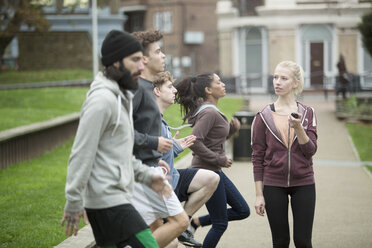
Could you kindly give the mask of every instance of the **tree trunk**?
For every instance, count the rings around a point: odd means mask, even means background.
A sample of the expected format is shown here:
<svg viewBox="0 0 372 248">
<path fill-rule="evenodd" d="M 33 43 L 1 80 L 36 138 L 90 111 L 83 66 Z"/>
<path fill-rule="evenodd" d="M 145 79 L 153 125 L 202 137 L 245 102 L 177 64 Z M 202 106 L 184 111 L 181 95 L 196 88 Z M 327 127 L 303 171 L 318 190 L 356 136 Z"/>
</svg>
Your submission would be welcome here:
<svg viewBox="0 0 372 248">
<path fill-rule="evenodd" d="M 6 26 L 5 30 L 0 31 L 0 57 L 2 61 L 3 55 L 4 57 L 5 50 L 7 47 L 11 42 L 16 35 L 18 31 L 19 31 L 23 21 L 23 18 L 21 14 L 20 15 L 17 8 L 13 17 L 10 21 L 8 25 Z M 1 65 L 2 67 L 2 62 Z"/>
<path fill-rule="evenodd" d="M 3 47 L 1 44 L 0 47 L 0 59 L 1 57 L 0 62 L 0 72 L 4 71 L 3 70 L 3 57 L 5 52 L 5 48 L 7 47 Z"/>
</svg>

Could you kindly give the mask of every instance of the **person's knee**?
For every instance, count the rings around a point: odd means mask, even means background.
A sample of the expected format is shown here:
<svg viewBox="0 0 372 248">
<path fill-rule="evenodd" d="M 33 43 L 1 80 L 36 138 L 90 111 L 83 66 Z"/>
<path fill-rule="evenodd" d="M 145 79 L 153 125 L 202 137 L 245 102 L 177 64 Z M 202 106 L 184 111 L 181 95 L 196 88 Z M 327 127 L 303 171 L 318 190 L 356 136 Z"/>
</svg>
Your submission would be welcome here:
<svg viewBox="0 0 372 248">
<path fill-rule="evenodd" d="M 222 221 L 224 222 L 220 222 L 212 223 L 212 228 L 213 228 L 215 232 L 222 234 L 225 232 L 228 226 L 228 222 L 226 221 Z"/>
<path fill-rule="evenodd" d="M 203 169 L 199 169 L 202 173 L 201 175 L 204 182 L 204 184 L 209 190 L 214 192 L 216 189 L 218 185 L 220 180 L 220 176 L 216 173 L 212 171 Z"/>
<path fill-rule="evenodd" d="M 181 232 L 185 231 L 189 225 L 189 219 L 185 211 L 183 211 L 183 212 L 175 216 L 169 217 L 168 220 L 176 222 L 177 226 L 178 229 L 182 231 Z"/>
<path fill-rule="evenodd" d="M 182 220 L 180 222 L 180 226 L 183 231 L 185 231 L 189 225 L 190 221 L 188 216 L 185 211 L 184 213 L 183 211 Z"/>
<path fill-rule="evenodd" d="M 249 217 L 250 215 L 250 209 L 248 205 L 246 203 L 245 205 L 241 210 L 239 213 L 241 218 L 244 219 Z"/>
<path fill-rule="evenodd" d="M 159 218 L 160 219 L 156 219 L 153 223 L 149 224 L 151 225 L 149 226 L 152 233 L 159 227 L 164 223 L 163 219 Z"/>
<path fill-rule="evenodd" d="M 235 212 L 237 213 L 239 217 L 236 219 L 244 219 L 249 217 L 250 215 L 250 209 L 246 201 L 245 200 L 241 200 L 239 205 L 234 208 Z"/>
<path fill-rule="evenodd" d="M 209 175 L 210 173 L 208 181 L 211 188 L 212 188 L 213 192 L 215 191 L 220 181 L 220 176 L 216 173 L 211 171 L 210 170 Z"/>
</svg>

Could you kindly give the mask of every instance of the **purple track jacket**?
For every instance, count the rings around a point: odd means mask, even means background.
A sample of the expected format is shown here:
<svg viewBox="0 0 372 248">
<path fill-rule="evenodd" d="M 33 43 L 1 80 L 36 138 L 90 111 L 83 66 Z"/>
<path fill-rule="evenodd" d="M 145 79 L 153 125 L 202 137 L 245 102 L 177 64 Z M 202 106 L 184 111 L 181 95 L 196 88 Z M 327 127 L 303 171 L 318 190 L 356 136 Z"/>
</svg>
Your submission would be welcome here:
<svg viewBox="0 0 372 248">
<path fill-rule="evenodd" d="M 278 131 L 275 126 L 270 105 L 267 105 L 263 110 L 256 114 L 255 118 L 252 125 L 252 158 L 254 177 L 254 181 L 263 181 L 263 185 L 283 187 L 288 187 L 315 184 L 314 177 L 312 157 L 315 153 L 317 149 L 317 144 L 316 117 L 313 109 L 298 102 L 298 111 L 302 116 L 301 122 L 304 129 L 310 140 L 305 144 L 299 144 L 295 134 L 291 148 L 287 148 Z"/>
</svg>

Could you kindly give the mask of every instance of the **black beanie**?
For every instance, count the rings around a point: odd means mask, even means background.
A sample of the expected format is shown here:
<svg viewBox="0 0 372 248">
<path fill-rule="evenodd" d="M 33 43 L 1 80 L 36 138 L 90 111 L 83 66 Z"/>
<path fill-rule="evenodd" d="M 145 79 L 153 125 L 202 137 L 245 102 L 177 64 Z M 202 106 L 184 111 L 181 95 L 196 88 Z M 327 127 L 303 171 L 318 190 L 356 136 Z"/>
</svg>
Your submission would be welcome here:
<svg viewBox="0 0 372 248">
<path fill-rule="evenodd" d="M 133 36 L 126 32 L 115 30 L 111 30 L 107 35 L 104 40 L 102 44 L 101 51 L 101 55 L 102 55 L 101 59 L 103 66 L 107 66 L 111 65 L 116 62 L 121 60 L 126 57 L 138 51 L 142 51 L 142 47 L 140 43 Z"/>
</svg>

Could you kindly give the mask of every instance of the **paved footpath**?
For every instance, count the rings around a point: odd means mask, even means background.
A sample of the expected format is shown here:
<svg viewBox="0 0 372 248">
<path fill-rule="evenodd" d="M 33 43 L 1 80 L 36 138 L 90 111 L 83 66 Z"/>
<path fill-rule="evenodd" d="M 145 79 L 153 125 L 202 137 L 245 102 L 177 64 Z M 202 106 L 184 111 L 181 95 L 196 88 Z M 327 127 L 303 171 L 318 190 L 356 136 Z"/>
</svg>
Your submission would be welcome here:
<svg viewBox="0 0 372 248">
<path fill-rule="evenodd" d="M 372 177 L 358 164 L 359 160 L 343 122 L 337 120 L 335 116 L 333 99 L 325 100 L 323 95 L 305 95 L 300 101 L 315 108 L 318 121 L 318 150 L 314 160 L 314 166 L 317 195 L 316 209 L 313 233 L 313 247 L 326 248 L 367 248 L 372 247 Z M 271 237 L 267 217 L 261 217 L 256 214 L 254 209 L 255 193 L 252 169 L 252 164 L 248 162 L 234 162 L 232 168 L 223 170 L 239 189 L 247 201 L 251 209 L 251 217 L 242 221 L 230 222 L 227 230 L 220 241 L 218 247 L 225 248 L 240 248 L 250 247 L 254 248 L 271 247 Z M 250 101 L 250 111 L 256 112 L 272 101 L 271 96 L 251 96 Z M 195 235 L 196 240 L 202 241 L 210 227 L 199 228 Z M 204 206 L 197 214 L 203 214 L 207 213 Z M 294 247 L 292 239 L 290 247 Z"/>
</svg>

